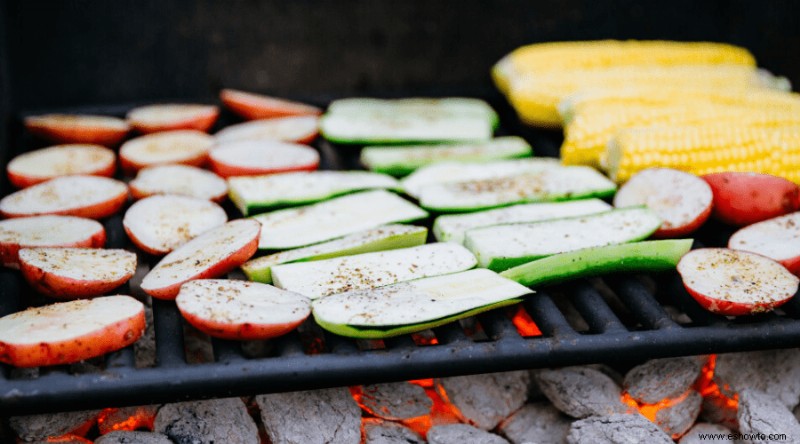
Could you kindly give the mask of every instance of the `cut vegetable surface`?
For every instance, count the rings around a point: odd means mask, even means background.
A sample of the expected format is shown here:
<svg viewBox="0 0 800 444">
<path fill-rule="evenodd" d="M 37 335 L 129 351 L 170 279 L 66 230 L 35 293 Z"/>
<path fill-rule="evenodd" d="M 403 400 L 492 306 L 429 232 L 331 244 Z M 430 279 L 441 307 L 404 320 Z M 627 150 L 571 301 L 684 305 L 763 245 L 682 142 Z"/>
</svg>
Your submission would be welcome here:
<svg viewBox="0 0 800 444">
<path fill-rule="evenodd" d="M 146 135 L 128 141 L 120 147 L 120 160 L 121 166 L 125 172 L 131 173 L 148 166 L 168 164 L 183 164 L 197 166 L 201 166 L 206 163 L 209 150 L 214 142 L 213 137 L 197 130 L 175 130 Z"/>
<path fill-rule="evenodd" d="M 492 122 L 479 115 L 436 115 L 394 114 L 379 112 L 372 113 L 352 114 L 337 113 L 324 115 L 320 122 L 320 130 L 324 137 L 332 142 L 344 144 L 382 144 L 424 142 L 444 142 L 489 140 L 493 134 Z"/>
<path fill-rule="evenodd" d="M 211 151 L 209 156 L 212 169 L 217 174 L 224 177 L 269 174 L 296 171 L 312 171 L 318 168 L 320 157 L 318 152 L 309 146 L 269 140 L 246 140 L 222 144 Z"/>
<path fill-rule="evenodd" d="M 218 143 L 224 143 L 243 140 L 263 139 L 301 143 L 309 143 L 315 139 L 318 133 L 319 118 L 315 116 L 295 116 L 278 118 L 258 120 L 247 122 L 229 126 L 216 133 L 215 137 Z"/>
<path fill-rule="evenodd" d="M 687 291 L 707 310 L 719 314 L 736 316 L 770 311 L 786 302 L 794 296 L 798 289 L 799 280 L 778 262 L 758 254 L 721 248 L 704 248 L 689 252 L 682 258 L 677 267 Z"/>
<path fill-rule="evenodd" d="M 126 201 L 128 196 L 127 187 L 124 183 L 110 178 L 91 176 L 67 176 L 53 179 L 24 189 L 11 194 L 0 200 L 0 212 L 5 217 L 21 217 L 51 214 L 76 216 L 97 219 L 109 216 L 117 212 Z"/>
<path fill-rule="evenodd" d="M 187 104 L 159 104 L 135 108 L 127 114 L 127 118 L 133 128 L 142 133 L 187 129 L 208 132 L 217 120 L 219 113 L 218 107 L 211 105 Z"/>
<path fill-rule="evenodd" d="M 134 253 L 119 249 L 77 248 L 52 248 L 38 247 L 21 249 L 19 253 L 20 267 L 23 276 L 35 290 L 43 294 L 59 298 L 88 298 L 106 293 L 120 286 L 129 280 L 135 272 L 137 260 Z"/>
<path fill-rule="evenodd" d="M 476 260 L 472 253 L 460 245 L 452 243 L 435 243 L 416 247 L 369 253 L 310 262 L 279 265 L 272 267 L 273 282 L 277 287 L 296 292 L 314 299 L 338 293 L 354 290 L 373 288 L 410 280 L 462 271 L 472 268 L 476 265 Z"/>
<path fill-rule="evenodd" d="M 511 223 L 534 222 L 543 220 L 592 214 L 610 210 L 612 206 L 597 198 L 564 202 L 525 204 L 515 205 L 497 209 L 465 214 L 443 215 L 436 218 L 433 227 L 433 232 L 437 240 L 463 243 L 466 231 L 474 228 Z"/>
<path fill-rule="evenodd" d="M 638 242 L 590 248 L 564 253 L 557 254 L 520 265 L 502 272 L 501 275 L 529 287 L 559 283 L 568 280 L 620 272 L 653 272 L 674 270 L 681 257 L 691 249 L 693 239 L 675 239 Z"/>
<path fill-rule="evenodd" d="M 654 237 L 667 238 L 684 236 L 695 231 L 707 220 L 711 213 L 713 197 L 711 189 L 705 181 L 695 175 L 677 170 L 665 168 L 653 168 L 641 171 L 635 175 L 619 189 L 614 198 L 614 206 L 618 208 L 645 205 L 656 213 L 663 221 L 662 226 L 654 233 Z"/>
<path fill-rule="evenodd" d="M 130 128 L 127 122 L 119 118 L 107 116 L 81 115 L 48 114 L 46 115 L 27 117 L 25 121 L 25 127 L 31 134 L 54 143 L 77 144 L 97 144 L 105 146 L 115 146 L 121 142 L 128 133 Z"/>
<path fill-rule="evenodd" d="M 7 166 L 7 171 L 10 182 L 16 187 L 23 188 L 43 182 L 56 177 L 71 175 L 93 175 L 109 177 L 113 176 L 116 170 L 116 154 L 109 149 L 99 145 L 81 144 L 70 144 L 49 147 L 25 153 L 17 156 L 10 161 Z"/>
<path fill-rule="evenodd" d="M 306 247 L 289 250 L 253 259 L 242 265 L 242 269 L 250 280 L 267 283 L 272 283 L 271 267 L 279 264 L 310 261 L 371 252 L 418 246 L 425 243 L 427 235 L 427 228 L 410 225 L 387 225 L 362 231 L 337 239 Z"/>
<path fill-rule="evenodd" d="M 336 334 L 357 338 L 383 338 L 416 332 L 442 325 L 492 309 L 517 303 L 519 297 L 532 293 L 529 289 L 489 270 L 477 269 L 463 272 L 399 283 L 379 288 L 346 292 L 317 300 L 313 304 L 313 314 L 316 321 L 321 327 Z"/>
<path fill-rule="evenodd" d="M 533 154 L 531 147 L 524 139 L 514 136 L 506 136 L 479 143 L 416 145 L 390 147 L 376 146 L 366 147 L 361 151 L 360 162 L 370 170 L 397 176 L 406 175 L 423 166 L 444 161 L 469 162 L 475 162 L 524 157 L 529 157 Z"/>
<path fill-rule="evenodd" d="M 275 211 L 253 217 L 262 225 L 259 249 L 278 250 L 301 247 L 325 241 L 390 223 L 409 222 L 426 218 L 428 214 L 420 208 L 395 194 L 382 190 L 372 190 L 353 194 L 306 206 Z"/>
<path fill-rule="evenodd" d="M 76 362 L 102 355 L 125 347 L 137 341 L 145 330 L 145 314 L 143 304 L 130 296 L 110 296 L 87 300 L 80 300 L 58 303 L 42 307 L 35 307 L 0 318 L 0 361 L 19 367 L 31 367 L 57 365 Z"/>
<path fill-rule="evenodd" d="M 279 289 L 265 284 L 232 280 L 211 279 L 190 281 L 182 285 L 175 301 L 182 315 L 191 325 L 213 337 L 237 340 L 263 340 L 283 335 L 294 329 L 308 317 L 311 311 L 309 299 L 299 294 Z"/>
<path fill-rule="evenodd" d="M 231 89 L 223 89 L 220 94 L 220 99 L 226 107 L 236 114 L 248 120 L 254 120 L 281 117 L 311 115 L 318 115 L 322 113 L 322 110 L 316 107 L 301 103 L 248 92 Z"/>
<path fill-rule="evenodd" d="M 662 222 L 654 212 L 645 208 L 630 208 L 609 211 L 591 215 L 527 223 L 499 225 L 473 229 L 466 232 L 465 246 L 477 256 L 480 266 L 500 271 L 550 255 L 587 248 L 638 241 L 646 238 L 656 231 Z"/>
<path fill-rule="evenodd" d="M 800 187 L 791 181 L 780 177 L 764 174 L 737 172 L 710 173 L 702 177 L 710 186 L 713 192 L 714 200 L 713 217 L 725 223 L 737 226 L 744 226 L 786 214 L 800 209 Z"/>
<path fill-rule="evenodd" d="M 200 168 L 184 165 L 161 165 L 141 169 L 135 179 L 129 183 L 132 196 L 137 200 L 151 195 L 166 194 L 172 194 L 200 198 L 219 202 L 225 199 L 228 189 L 226 181 L 215 174 Z"/>
<path fill-rule="evenodd" d="M 616 185 L 591 167 L 560 167 L 542 170 L 536 173 L 525 173 L 512 176 L 435 185 L 423 187 L 419 195 L 420 204 L 423 208 L 440 212 L 465 212 L 504 206 L 519 203 L 567 200 L 594 197 L 608 197 L 616 191 Z"/>
<path fill-rule="evenodd" d="M 123 219 L 123 226 L 128 236 L 135 245 L 147 253 L 159 255 L 168 253 L 197 236 L 205 232 L 222 225 L 227 221 L 227 216 L 224 210 L 218 205 L 207 200 L 182 196 L 168 195 L 158 195 L 149 197 L 141 200 L 132 205 L 127 211 Z"/>
<path fill-rule="evenodd" d="M 203 233 L 165 256 L 144 278 L 141 284 L 141 289 L 153 297 L 161 299 L 174 299 L 178 294 L 181 284 L 190 280 L 218 277 L 239 266 L 249 259 L 257 249 L 260 226 L 254 219 L 231 221 L 222 226 Z"/>
<path fill-rule="evenodd" d="M 348 115 L 359 114 L 378 114 L 391 115 L 408 114 L 426 116 L 432 115 L 437 116 L 465 115 L 482 117 L 490 121 L 493 127 L 497 126 L 499 120 L 494 110 L 484 101 L 479 99 L 459 97 L 439 98 L 426 98 L 422 97 L 397 99 L 359 98 L 351 98 L 339 99 L 331 102 L 328 108 L 328 113 Z"/>
<path fill-rule="evenodd" d="M 796 212 L 760 222 L 745 227 L 739 230 L 730 237 L 728 247 L 735 250 L 743 250 L 763 255 L 779 262 L 795 275 L 800 274 L 800 212 Z"/>
<path fill-rule="evenodd" d="M 103 225 L 94 220 L 69 216 L 37 216 L 25 218 L 17 218 L 0 221 L 0 260 L 5 267 L 19 268 L 19 250 L 23 248 L 40 247 L 80 247 L 99 248 L 105 245 L 106 235 Z"/>
<path fill-rule="evenodd" d="M 234 177 L 228 180 L 231 199 L 245 216 L 281 207 L 292 206 L 312 203 L 340 195 L 370 189 L 385 189 L 400 190 L 400 184 L 394 178 L 382 174 L 359 171 L 317 171 L 313 172 L 299 172 L 258 176 Z"/>
</svg>

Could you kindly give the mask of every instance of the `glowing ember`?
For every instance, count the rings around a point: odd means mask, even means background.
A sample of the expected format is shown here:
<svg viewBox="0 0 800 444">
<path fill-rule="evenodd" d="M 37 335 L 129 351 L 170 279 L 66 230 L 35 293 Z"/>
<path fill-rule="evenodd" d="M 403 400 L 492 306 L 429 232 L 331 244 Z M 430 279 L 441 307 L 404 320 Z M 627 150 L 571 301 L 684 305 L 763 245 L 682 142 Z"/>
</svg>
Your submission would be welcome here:
<svg viewBox="0 0 800 444">
<path fill-rule="evenodd" d="M 647 418 L 652 422 L 657 423 L 657 415 L 659 411 L 676 405 L 684 401 L 692 392 L 691 390 L 687 390 L 684 394 L 678 397 L 664 399 L 655 404 L 639 404 L 627 393 L 623 393 L 622 398 L 622 402 L 638 410 L 640 414 L 641 414 Z"/>
<path fill-rule="evenodd" d="M 308 355 L 314 355 L 319 354 L 323 352 L 325 348 L 324 340 L 322 336 L 315 335 L 311 332 L 306 331 L 300 333 L 300 339 L 303 346 L 304 353 Z"/>
<path fill-rule="evenodd" d="M 729 409 L 735 411 L 738 409 L 738 393 L 731 398 L 724 395 L 717 384 L 713 380 L 717 355 L 710 355 L 708 361 L 703 368 L 701 375 L 695 385 L 695 389 L 705 398 L 710 401 L 716 406 L 720 408 Z M 730 387 L 724 386 L 723 388 L 730 393 Z"/>
<path fill-rule="evenodd" d="M 411 337 L 414 343 L 418 346 L 436 345 L 438 344 L 438 340 L 431 331 L 424 331 L 423 332 L 417 333 L 412 334 Z"/>
<path fill-rule="evenodd" d="M 541 336 L 541 332 L 538 327 L 521 305 L 517 305 L 511 319 L 520 336 L 525 337 Z"/>
<path fill-rule="evenodd" d="M 127 408 L 122 410 L 113 408 L 109 408 L 102 411 L 98 418 L 98 429 L 101 434 L 106 434 L 115 431 L 130 431 L 143 430 L 152 431 L 154 427 L 155 416 L 156 410 L 150 406 L 143 406 L 134 408 Z M 119 415 L 121 413 L 126 416 Z"/>
<path fill-rule="evenodd" d="M 48 437 L 45 442 L 50 443 L 68 443 L 73 444 L 77 443 L 86 444 L 92 444 L 92 441 L 77 435 L 72 434 L 69 434 L 56 437 Z"/>
</svg>

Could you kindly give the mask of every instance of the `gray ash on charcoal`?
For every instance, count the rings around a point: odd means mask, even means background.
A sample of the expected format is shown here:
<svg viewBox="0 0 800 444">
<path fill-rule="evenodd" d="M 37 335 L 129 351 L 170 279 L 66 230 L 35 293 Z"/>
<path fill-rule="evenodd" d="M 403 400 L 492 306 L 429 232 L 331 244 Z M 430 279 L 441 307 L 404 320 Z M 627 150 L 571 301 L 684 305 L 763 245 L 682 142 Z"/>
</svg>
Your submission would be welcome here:
<svg viewBox="0 0 800 444">
<path fill-rule="evenodd" d="M 450 424 L 431 427 L 427 435 L 428 444 L 509 444 L 507 440 L 499 436 L 466 424 Z"/>
<path fill-rule="evenodd" d="M 398 423 L 376 420 L 378 421 L 367 421 L 364 425 L 365 444 L 425 444 L 426 441 L 417 433 L 410 429 Z"/>
<path fill-rule="evenodd" d="M 255 423 L 248 413 L 244 402 L 239 398 L 227 398 L 223 399 L 166 404 L 160 408 L 155 420 L 155 431 L 164 434 L 177 444 L 216 444 L 220 443 L 233 444 L 259 444 L 258 431 Z"/>
<path fill-rule="evenodd" d="M 88 423 L 94 422 L 101 410 L 85 410 L 87 411 L 64 412 L 60 413 L 10 417 L 9 424 L 21 441 L 30 442 L 46 439 L 49 437 L 63 435 L 83 427 Z"/>
<path fill-rule="evenodd" d="M 173 441 L 169 439 L 166 435 L 151 432 L 135 431 L 115 431 L 102 436 L 93 442 L 96 444 L 173 444 Z"/>
<path fill-rule="evenodd" d="M 709 397 L 705 397 L 702 402 L 700 418 L 704 421 L 724 426 L 734 431 L 739 431 L 739 426 L 737 416 L 737 410 L 721 403 L 718 398 Z"/>
<path fill-rule="evenodd" d="M 497 431 L 513 444 L 520 444 L 531 442 L 538 444 L 562 444 L 565 439 L 573 419 L 563 414 L 548 402 L 538 402 L 525 405 L 505 420 L 498 426 Z"/>
<path fill-rule="evenodd" d="M 738 353 L 721 354 L 717 356 L 714 376 L 714 380 L 724 395 L 731 397 L 737 392 L 747 389 L 754 389 L 771 395 L 779 399 L 787 408 L 792 409 L 800 403 L 800 352 L 797 348 L 786 350 L 774 350 Z"/>
<path fill-rule="evenodd" d="M 615 414 L 606 416 L 592 416 L 573 423 L 567 436 L 567 444 L 608 444 L 631 443 L 664 444 L 674 444 L 674 440 L 646 418 L 638 414 Z"/>
<path fill-rule="evenodd" d="M 693 390 L 682 400 L 668 407 L 660 409 L 656 414 L 655 421 L 656 425 L 669 435 L 674 436 L 678 436 L 682 435 L 690 429 L 695 422 L 700 412 L 702 404 L 702 398 L 698 392 Z"/>
<path fill-rule="evenodd" d="M 554 406 L 566 414 L 575 418 L 584 418 L 594 415 L 608 415 L 627 412 L 629 408 L 621 402 L 621 388 L 607 375 L 595 369 L 588 367 L 565 367 L 560 369 L 542 370 L 536 373 L 536 381 L 544 395 L 552 402 Z"/>
<path fill-rule="evenodd" d="M 679 444 L 696 444 L 719 443 L 733 443 L 733 439 L 728 439 L 727 436 L 732 434 L 733 431 L 720 425 L 707 423 L 697 423 L 679 440 Z M 712 434 L 718 436 L 725 436 L 725 438 L 717 439 L 711 439 L 707 437 Z M 707 435 L 702 439 L 700 435 Z"/>
<path fill-rule="evenodd" d="M 626 374 L 622 385 L 624 390 L 639 403 L 652 404 L 668 398 L 676 398 L 684 394 L 694 383 L 699 377 L 706 358 L 692 357 L 683 357 L 652 360 L 633 368 Z"/>
<path fill-rule="evenodd" d="M 373 415 L 390 420 L 402 420 L 426 415 L 430 412 L 433 402 L 421 386 L 407 382 L 391 383 L 362 386 L 360 403 Z"/>
<path fill-rule="evenodd" d="M 526 371 L 509 372 L 479 375 L 462 376 L 438 379 L 436 381 L 437 390 L 444 391 L 448 400 L 457 407 L 465 421 L 483 430 L 491 430 L 513 412 L 526 403 L 531 375 Z"/>
<path fill-rule="evenodd" d="M 751 438 L 752 444 L 768 444 L 780 442 L 800 442 L 800 425 L 793 414 L 780 399 L 769 394 L 750 389 L 746 389 L 739 392 L 739 400 L 738 419 L 741 433 L 768 437 L 764 439 Z M 788 437 L 784 440 L 770 440 L 768 436 L 784 434 Z"/>
</svg>

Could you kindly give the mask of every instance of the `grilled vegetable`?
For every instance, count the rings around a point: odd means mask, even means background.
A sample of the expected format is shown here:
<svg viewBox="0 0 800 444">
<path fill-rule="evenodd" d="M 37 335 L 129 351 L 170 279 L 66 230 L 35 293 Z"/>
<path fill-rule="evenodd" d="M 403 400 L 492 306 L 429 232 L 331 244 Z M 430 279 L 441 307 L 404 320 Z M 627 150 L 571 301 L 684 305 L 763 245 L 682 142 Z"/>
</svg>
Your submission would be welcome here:
<svg viewBox="0 0 800 444">
<path fill-rule="evenodd" d="M 220 98 L 224 105 L 234 113 L 248 120 L 266 119 L 273 118 L 293 116 L 314 115 L 320 115 L 323 111 L 316 107 L 297 102 L 267 96 L 233 89 L 223 89 L 220 94 Z"/>
<path fill-rule="evenodd" d="M 379 287 L 399 282 L 462 271 L 472 268 L 476 265 L 476 260 L 472 253 L 460 245 L 449 243 L 435 243 L 415 247 L 368 253 L 309 262 L 278 265 L 271 268 L 274 286 L 302 294 L 312 299 L 318 298 L 348 291 Z"/>
<path fill-rule="evenodd" d="M 780 263 L 795 275 L 800 274 L 800 212 L 793 213 L 758 222 L 740 229 L 730 237 L 728 245 L 729 249 L 748 251 L 768 257 Z"/>
<path fill-rule="evenodd" d="M 770 311 L 791 299 L 797 291 L 800 280 L 780 264 L 764 256 L 748 252 L 719 248 L 705 248 L 688 252 L 678 264 L 677 269 L 687 290 L 698 303 L 711 312 L 731 316 L 751 314 Z"/>
<path fill-rule="evenodd" d="M 772 218 L 795 211 L 800 210 L 800 187 L 788 180 L 783 178 L 764 174 L 741 172 L 724 172 L 708 174 L 702 177 L 711 188 L 714 198 L 714 205 L 713 216 L 720 221 L 737 226 L 743 226 Z"/>
<path fill-rule="evenodd" d="M 492 139 L 485 142 L 453 144 L 414 145 L 393 147 L 371 146 L 366 147 L 361 151 L 360 162 L 370 170 L 397 176 L 406 175 L 423 166 L 443 161 L 466 162 L 478 162 L 513 158 L 528 157 L 532 155 L 531 147 L 524 139 L 514 136 L 508 136 Z"/>
<path fill-rule="evenodd" d="M 175 299 L 182 284 L 190 280 L 219 277 L 247 261 L 256 252 L 260 226 L 255 220 L 245 219 L 231 221 L 222 226 L 203 233 L 165 256 L 144 278 L 141 284 L 142 290 L 153 297 L 161 299 Z"/>
<path fill-rule="evenodd" d="M 308 146 L 268 140 L 245 140 L 222 144 L 211 151 L 209 157 L 212 170 L 217 174 L 224 177 L 271 174 L 295 171 L 312 171 L 318 168 L 320 157 L 316 150 Z"/>
<path fill-rule="evenodd" d="M 99 248 L 104 246 L 106 239 L 106 234 L 103 225 L 94 220 L 68 216 L 38 216 L 25 218 L 17 218 L 0 221 L 0 260 L 3 266 L 14 268 L 19 268 L 19 250 L 23 248 L 42 247 L 80 247 Z"/>
<path fill-rule="evenodd" d="M 206 200 L 182 196 L 166 195 L 150 196 L 141 200 L 132 205 L 126 212 L 122 222 L 125 231 L 130 239 L 137 247 L 150 254 L 159 255 L 167 254 L 197 236 L 207 231 L 220 226 L 227 222 L 227 216 L 225 212 L 219 205 Z"/>
<path fill-rule="evenodd" d="M 244 140 L 263 139 L 299 143 L 304 144 L 312 142 L 317 136 L 319 118 L 315 116 L 293 116 L 252 121 L 228 126 L 214 135 L 218 144 Z"/>
<path fill-rule="evenodd" d="M 365 230 L 336 239 L 302 248 L 293 249 L 253 259 L 242 265 L 242 269 L 250 280 L 267 283 L 272 283 L 271 269 L 278 264 L 312 261 L 372 252 L 419 246 L 425 243 L 427 235 L 427 228 L 408 225 L 386 225 L 379 227 Z"/>
<path fill-rule="evenodd" d="M 330 296 L 314 301 L 312 306 L 314 319 L 322 328 L 339 335 L 357 338 L 378 339 L 416 332 L 442 325 L 489 310 L 518 303 L 520 297 L 532 293 L 527 288 L 488 270 L 478 269 L 410 281 L 373 289 L 351 291 Z"/>
<path fill-rule="evenodd" d="M 681 171 L 665 168 L 651 168 L 640 172 L 635 175 L 619 189 L 614 198 L 614 206 L 619 208 L 644 205 L 654 211 L 663 222 L 660 228 L 654 233 L 654 237 L 667 238 L 684 236 L 697 230 L 708 218 L 711 213 L 713 197 L 711 188 L 701 178 Z"/>
<path fill-rule="evenodd" d="M 302 323 L 310 314 L 310 300 L 302 295 L 278 289 L 270 285 L 241 281 L 214 279 L 190 281 L 182 285 L 176 300 L 177 306 L 184 318 L 197 329 L 214 337 L 237 340 L 265 340 L 286 334 Z"/>
<path fill-rule="evenodd" d="M 162 131 L 183 130 L 195 130 L 207 133 L 217 120 L 219 113 L 218 107 L 211 105 L 185 104 L 159 104 L 140 107 L 132 110 L 127 114 L 127 120 L 136 131 L 147 134 Z"/>
<path fill-rule="evenodd" d="M 116 155 L 111 150 L 99 145 L 84 145 L 72 144 L 54 146 L 25 153 L 15 157 L 7 164 L 7 171 L 10 182 L 16 187 L 23 188 L 37 184 L 57 177 L 71 175 L 93 175 L 109 177 L 113 176 L 116 170 Z"/>
<path fill-rule="evenodd" d="M 465 234 L 469 229 L 502 224 L 543 221 L 543 220 L 592 214 L 610 210 L 611 206 L 599 199 L 587 199 L 581 200 L 552 203 L 521 204 L 497 209 L 464 214 L 441 215 L 434 220 L 433 232 L 437 240 L 463 243 Z"/>
<path fill-rule="evenodd" d="M 353 194 L 306 206 L 275 211 L 259 215 L 254 217 L 263 227 L 259 244 L 259 249 L 278 250 L 300 247 L 326 241 L 357 232 L 390 223 L 409 222 L 426 218 L 428 214 L 423 210 L 393 193 L 382 190 L 372 190 Z"/>
<path fill-rule="evenodd" d="M 169 164 L 182 164 L 196 166 L 202 166 L 207 162 L 209 150 L 215 141 L 212 137 L 202 132 L 194 130 L 174 130 L 145 135 L 128 141 L 120 147 L 120 163 L 123 171 L 129 174 L 134 173 L 140 169 L 151 166 Z"/>
<path fill-rule="evenodd" d="M 23 276 L 35 290 L 43 294 L 58 298 L 88 298 L 106 293 L 122 285 L 132 277 L 136 269 L 136 255 L 131 252 L 119 249 L 79 248 L 60 248 L 38 247 L 19 250 L 20 268 Z"/>
<path fill-rule="evenodd" d="M 225 199 L 228 189 L 226 181 L 213 173 L 199 168 L 185 165 L 160 165 L 141 169 L 137 174 L 136 178 L 129 183 L 132 196 L 137 200 L 151 195 L 172 194 L 200 198 L 220 202 Z"/>
<path fill-rule="evenodd" d="M 479 266 L 499 271 L 551 255 L 587 248 L 638 241 L 647 238 L 660 227 L 662 222 L 653 211 L 645 208 L 627 208 L 584 216 L 550 220 L 537 222 L 499 225 L 473 229 L 466 232 L 464 245 L 478 257 Z"/>
<path fill-rule="evenodd" d="M 53 143 L 72 144 L 97 144 L 110 147 L 115 146 L 123 140 L 130 130 L 128 123 L 119 118 L 107 116 L 48 114 L 47 115 L 35 116 L 25 118 L 25 126 L 29 133 Z"/>
<path fill-rule="evenodd" d="M 567 280 L 619 272 L 652 272 L 673 270 L 683 255 L 691 249 L 692 239 L 676 239 L 638 242 L 589 248 L 557 254 L 529 262 L 504 271 L 499 274 L 528 287 L 534 287 L 562 282 Z"/>
<path fill-rule="evenodd" d="M 57 215 L 67 215 L 97 219 L 105 218 L 117 212 L 126 201 L 128 196 L 127 187 L 124 183 L 110 178 L 91 176 L 67 176 L 53 179 L 24 189 L 11 194 L 0 200 L 0 213 L 5 217 L 22 217 L 52 214 Z"/>
<path fill-rule="evenodd" d="M 401 190 L 400 184 L 394 179 L 381 174 L 359 171 L 317 171 L 313 172 L 299 172 L 259 176 L 233 177 L 228 180 L 230 191 L 230 198 L 245 216 L 276 208 L 308 204 L 357 191 L 372 189 L 382 189 Z"/>
<path fill-rule="evenodd" d="M 520 203 L 568 200 L 595 197 L 607 197 L 614 194 L 616 186 L 603 175 L 590 167 L 557 167 L 543 170 L 537 173 L 528 173 L 496 178 L 425 186 L 420 192 L 418 197 L 421 206 L 426 209 L 439 212 L 463 212 L 494 208 Z"/>
<path fill-rule="evenodd" d="M 142 303 L 128 296 L 110 296 L 87 300 L 80 300 L 58 303 L 42 307 L 33 307 L 0 318 L 0 361 L 18 367 L 33 367 L 66 364 L 81 361 L 121 349 L 137 341 L 145 330 L 145 318 L 144 307 Z"/>
<path fill-rule="evenodd" d="M 493 128 L 499 126 L 499 118 L 495 111 L 484 101 L 479 99 L 459 97 L 451 97 L 447 98 L 415 98 L 393 99 L 361 98 L 348 98 L 335 100 L 329 104 L 328 113 L 345 114 L 350 115 L 367 113 L 383 115 L 392 114 L 410 114 L 430 116 L 441 116 L 466 115 L 483 117 L 490 121 Z"/>
</svg>

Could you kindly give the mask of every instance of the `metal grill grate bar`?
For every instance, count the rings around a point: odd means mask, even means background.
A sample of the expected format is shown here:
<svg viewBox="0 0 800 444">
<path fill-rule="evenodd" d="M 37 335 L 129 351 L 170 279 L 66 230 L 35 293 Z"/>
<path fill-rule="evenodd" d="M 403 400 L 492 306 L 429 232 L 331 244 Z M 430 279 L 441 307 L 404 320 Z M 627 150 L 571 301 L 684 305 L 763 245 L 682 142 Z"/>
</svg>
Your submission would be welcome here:
<svg viewBox="0 0 800 444">
<path fill-rule="evenodd" d="M 540 291 L 528 297 L 523 303 L 527 311 L 538 327 L 544 336 L 570 336 L 576 334 L 575 330 L 571 327 L 564 316 L 547 293 Z"/>
<path fill-rule="evenodd" d="M 595 333 L 612 333 L 626 331 L 627 330 L 599 293 L 587 281 L 580 281 L 568 286 L 572 303 L 590 327 L 590 332 Z"/>
<path fill-rule="evenodd" d="M 677 325 L 659 303 L 655 299 L 651 293 L 642 284 L 632 277 L 611 276 L 605 279 L 605 280 L 614 291 L 644 326 L 649 329 L 660 329 L 677 327 Z"/>
<path fill-rule="evenodd" d="M 181 316 L 173 302 L 153 299 L 153 304 L 154 326 L 156 338 L 156 353 L 159 366 L 177 366 L 186 364 L 183 339 L 183 330 L 181 322 Z"/>
</svg>

